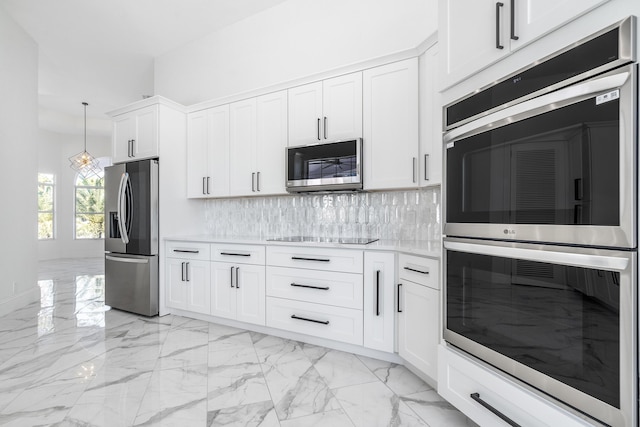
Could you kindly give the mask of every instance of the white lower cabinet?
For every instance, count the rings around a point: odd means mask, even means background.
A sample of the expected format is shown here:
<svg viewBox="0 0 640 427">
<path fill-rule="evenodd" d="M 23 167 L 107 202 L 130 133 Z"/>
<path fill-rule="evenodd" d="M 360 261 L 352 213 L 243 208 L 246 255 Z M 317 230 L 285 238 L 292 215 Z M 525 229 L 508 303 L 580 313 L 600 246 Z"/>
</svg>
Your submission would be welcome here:
<svg viewBox="0 0 640 427">
<path fill-rule="evenodd" d="M 475 422 L 482 426 L 505 426 L 509 425 L 480 403 L 478 399 L 490 406 L 514 422 L 523 426 L 540 427 L 544 426 L 583 427 L 593 425 L 522 387 L 516 382 L 492 369 L 488 368 L 460 351 L 452 349 L 445 345 L 440 345 L 438 349 L 439 366 L 438 373 L 438 393 Z"/>
<path fill-rule="evenodd" d="M 436 260 L 401 254 L 399 258 L 399 282 L 397 286 L 398 348 L 398 355 L 431 378 L 437 378 L 437 346 L 439 342 L 440 328 L 439 266 Z"/>
<path fill-rule="evenodd" d="M 167 255 L 165 264 L 167 281 L 167 306 L 174 308 L 197 313 L 210 314 L 210 278 L 209 245 L 184 242 L 172 242 L 166 245 Z"/>
<path fill-rule="evenodd" d="M 265 325 L 265 270 L 264 265 L 256 265 L 221 262 L 212 262 L 211 305 L 211 314 L 217 316 L 260 325 Z"/>
<path fill-rule="evenodd" d="M 364 326 L 363 343 L 365 347 L 390 353 L 394 351 L 394 335 L 395 325 L 394 292 L 396 280 L 395 267 L 395 253 L 375 252 L 364 252 L 364 293 L 363 316 Z"/>
<path fill-rule="evenodd" d="M 362 311 L 359 310 L 274 297 L 267 297 L 267 326 L 291 331 L 309 335 L 358 345 L 362 345 L 362 332 L 363 328 Z"/>
</svg>

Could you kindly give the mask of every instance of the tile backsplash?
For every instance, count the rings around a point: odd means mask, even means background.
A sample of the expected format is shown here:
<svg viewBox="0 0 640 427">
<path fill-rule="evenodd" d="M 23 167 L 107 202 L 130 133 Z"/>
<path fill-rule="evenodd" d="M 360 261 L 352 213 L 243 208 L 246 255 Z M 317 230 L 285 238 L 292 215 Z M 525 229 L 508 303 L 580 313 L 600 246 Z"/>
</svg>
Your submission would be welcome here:
<svg viewBox="0 0 640 427">
<path fill-rule="evenodd" d="M 359 193 L 310 194 L 247 198 L 221 199 L 207 199 L 205 209 L 207 232 L 220 237 L 255 236 L 264 239 L 268 238 L 292 236 L 339 237 L 367 237 L 397 240 L 435 240 L 440 238 L 441 224 L 440 210 L 441 198 L 440 187 L 418 190 Z"/>
</svg>

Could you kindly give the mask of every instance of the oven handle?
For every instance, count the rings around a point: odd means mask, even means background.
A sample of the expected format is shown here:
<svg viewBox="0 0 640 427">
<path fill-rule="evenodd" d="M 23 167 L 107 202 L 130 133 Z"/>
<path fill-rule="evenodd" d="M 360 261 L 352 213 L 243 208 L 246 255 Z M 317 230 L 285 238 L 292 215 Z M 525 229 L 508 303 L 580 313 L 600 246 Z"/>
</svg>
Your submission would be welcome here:
<svg viewBox="0 0 640 427">
<path fill-rule="evenodd" d="M 479 245 L 471 243 L 445 241 L 444 244 L 445 249 L 477 254 L 542 262 L 587 268 L 594 268 L 604 270 L 622 271 L 626 270 L 629 264 L 629 259 L 619 257 L 588 254 L 572 253 L 548 250 L 521 248 L 487 245 Z"/>
<path fill-rule="evenodd" d="M 619 88 L 630 79 L 632 72 L 630 68 L 622 68 L 626 71 L 617 70 L 614 74 L 592 79 L 580 84 L 576 84 L 520 103 L 495 112 L 454 129 L 445 134 L 443 140 L 448 149 L 453 146 L 451 141 L 462 139 L 502 126 L 506 125 L 548 112 L 556 109 L 588 99 L 599 93 Z"/>
</svg>

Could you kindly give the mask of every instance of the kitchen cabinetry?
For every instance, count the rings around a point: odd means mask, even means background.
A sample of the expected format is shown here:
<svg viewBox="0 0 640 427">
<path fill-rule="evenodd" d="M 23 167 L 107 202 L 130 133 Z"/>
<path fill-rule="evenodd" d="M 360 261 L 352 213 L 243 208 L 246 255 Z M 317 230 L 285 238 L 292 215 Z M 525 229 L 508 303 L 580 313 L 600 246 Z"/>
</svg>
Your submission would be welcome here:
<svg viewBox="0 0 640 427">
<path fill-rule="evenodd" d="M 369 190 L 418 187 L 419 132 L 418 57 L 363 71 L 363 129 L 364 175 L 364 188 Z"/>
<path fill-rule="evenodd" d="M 437 260 L 419 257 L 411 255 L 399 254 L 399 282 L 397 286 L 398 342 L 398 354 L 405 360 L 431 378 L 437 378 L 437 349 L 440 333 L 440 321 L 439 266 Z"/>
<path fill-rule="evenodd" d="M 473 395 L 485 402 L 519 425 L 546 426 L 583 427 L 595 425 L 568 412 L 525 389 L 508 377 L 461 352 L 445 345 L 440 345 L 438 349 L 438 356 L 440 365 L 438 369 L 438 393 L 472 420 L 480 425 L 507 425 L 496 415 L 471 397 Z"/>
<path fill-rule="evenodd" d="M 265 286 L 264 247 L 248 245 L 211 245 L 211 252 L 211 314 L 217 316 L 249 323 L 261 325 L 265 325 Z"/>
<path fill-rule="evenodd" d="M 287 91 L 281 91 L 237 102 L 230 105 L 230 191 L 231 196 L 285 194 L 285 148 L 287 144 Z"/>
<path fill-rule="evenodd" d="M 187 193 L 189 198 L 219 197 L 229 195 L 229 104 L 191 113 L 187 117 L 187 162 L 189 166 L 187 180 Z"/>
<path fill-rule="evenodd" d="M 362 273 L 363 251 L 319 248 L 268 246 L 267 251 L 267 326 L 358 345 L 363 345 L 362 283 Z"/>
<path fill-rule="evenodd" d="M 210 314 L 210 276 L 209 245 L 189 242 L 171 242 L 166 245 L 166 260 L 165 264 L 167 283 L 167 306 L 178 309 L 205 314 Z"/>
<path fill-rule="evenodd" d="M 395 309 L 394 305 L 395 273 L 395 254 L 383 252 L 364 252 L 364 303 L 363 307 L 364 325 L 364 346 L 370 348 L 391 353 L 394 349 Z"/>
<path fill-rule="evenodd" d="M 112 153 L 113 163 L 118 163 L 155 157 L 159 157 L 158 130 L 158 116 L 159 106 L 156 104 L 133 110 L 113 117 L 113 130 Z"/>
<path fill-rule="evenodd" d="M 420 141 L 419 172 L 419 182 L 421 187 L 440 184 L 442 177 L 442 115 L 440 95 L 437 82 L 438 72 L 438 48 L 435 44 L 419 57 L 419 84 L 420 122 L 419 137 Z"/>
<path fill-rule="evenodd" d="M 362 73 L 358 72 L 288 89 L 289 115 L 289 146 L 294 146 L 306 144 L 358 138 L 362 137 Z"/>
<path fill-rule="evenodd" d="M 439 0 L 439 31 L 442 54 L 442 87 L 447 87 L 499 60 L 510 53 L 608 0 L 516 0 L 497 2 L 493 0 L 484 0 L 469 2 L 462 2 L 454 0 Z"/>
</svg>

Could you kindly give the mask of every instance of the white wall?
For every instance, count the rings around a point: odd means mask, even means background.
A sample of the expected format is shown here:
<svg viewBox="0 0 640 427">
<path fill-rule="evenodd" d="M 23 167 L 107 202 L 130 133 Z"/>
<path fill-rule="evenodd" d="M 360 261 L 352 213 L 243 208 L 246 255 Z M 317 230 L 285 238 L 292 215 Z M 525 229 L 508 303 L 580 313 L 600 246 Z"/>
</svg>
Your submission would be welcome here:
<svg viewBox="0 0 640 427">
<path fill-rule="evenodd" d="M 8 15 L 0 6 L 0 101 L 0 201 L 0 276 L 0 315 L 34 300 L 37 296 L 37 231 L 36 227 L 37 209 L 36 187 L 37 183 L 37 128 L 38 124 L 37 65 L 38 49 L 35 43 Z"/>
<path fill-rule="evenodd" d="M 84 135 L 71 135 L 54 133 L 40 130 L 37 137 L 39 148 L 38 173 L 52 173 L 55 177 L 55 239 L 38 241 L 38 256 L 40 260 L 47 259 L 91 257 L 101 257 L 104 252 L 104 243 L 102 239 L 96 240 L 74 239 L 74 188 L 76 173 L 69 165 L 69 157 L 82 151 L 84 143 Z M 107 137 L 98 137 L 87 135 L 87 150 L 93 157 L 111 157 L 111 139 Z"/>
<path fill-rule="evenodd" d="M 278 5 L 157 58 L 155 62 L 155 93 L 187 105 L 277 84 L 415 47 L 437 30 L 437 0 L 288 0 Z"/>
</svg>

